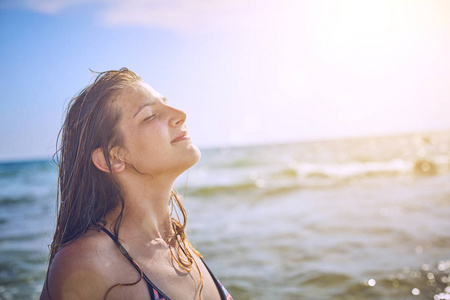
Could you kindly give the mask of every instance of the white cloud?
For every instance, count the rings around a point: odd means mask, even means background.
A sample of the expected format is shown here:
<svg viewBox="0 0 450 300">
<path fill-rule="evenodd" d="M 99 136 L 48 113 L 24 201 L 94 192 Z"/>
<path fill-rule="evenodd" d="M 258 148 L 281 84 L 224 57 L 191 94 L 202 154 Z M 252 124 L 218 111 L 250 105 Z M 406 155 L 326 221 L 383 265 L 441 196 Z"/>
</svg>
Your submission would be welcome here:
<svg viewBox="0 0 450 300">
<path fill-rule="evenodd" d="M 265 1 L 251 0 L 231 0 L 225 1 L 217 0 L 101 0 L 3 0 L 0 4 L 0 9 L 17 8 L 30 10 L 46 14 L 56 14 L 74 7 L 79 7 L 91 3 L 103 3 L 97 7 L 101 22 L 107 26 L 116 26 L 127 25 L 154 28 L 163 28 L 180 32 L 198 32 L 237 29 L 254 29 L 269 28 L 279 10 L 283 8 L 283 3 L 294 0 Z"/>
<path fill-rule="evenodd" d="M 123 1 L 125 0 L 116 0 L 104 13 L 104 20 L 107 25 L 133 25 L 149 27 L 165 28 L 177 31 L 186 32 L 196 31 L 196 32 L 234 29 L 251 27 L 256 28 L 266 27 L 271 20 L 275 10 L 268 9 L 269 5 L 274 8 L 279 6 L 279 2 L 271 1 L 243 0 L 216 1 L 198 0 L 184 1 L 186 0 L 155 0 L 151 1 L 139 0 Z"/>
<path fill-rule="evenodd" d="M 407 26 L 417 27 L 422 23 L 423 27 L 430 24 L 434 27 L 448 28 L 448 1 L 427 1 L 393 2 L 388 0 L 367 3 L 353 0 L 324 0 L 320 1 L 308 0 L 178 0 L 1 0 L 0 9 L 11 8 L 19 8 L 31 10 L 47 14 L 56 14 L 74 7 L 82 7 L 92 3 L 102 3 L 96 7 L 100 22 L 107 26 L 137 26 L 151 28 L 162 28 L 185 33 L 193 32 L 241 30 L 273 30 L 285 33 L 289 38 L 293 33 L 304 30 L 307 24 L 324 28 L 338 27 L 346 37 L 351 36 L 355 31 L 369 37 L 367 32 L 377 34 L 381 31 L 390 31 L 392 27 Z M 394 13 L 398 17 L 394 20 L 389 19 Z M 332 29 L 334 39 L 343 38 L 335 35 Z M 409 15 L 411 19 L 404 21 Z M 339 18 L 340 14 L 346 18 Z"/>
<path fill-rule="evenodd" d="M 20 8 L 35 11 L 46 14 L 55 14 L 69 7 L 81 5 L 92 2 L 106 2 L 106 0 L 5 0 L 1 2 L 0 8 L 4 9 L 13 8 Z"/>
</svg>

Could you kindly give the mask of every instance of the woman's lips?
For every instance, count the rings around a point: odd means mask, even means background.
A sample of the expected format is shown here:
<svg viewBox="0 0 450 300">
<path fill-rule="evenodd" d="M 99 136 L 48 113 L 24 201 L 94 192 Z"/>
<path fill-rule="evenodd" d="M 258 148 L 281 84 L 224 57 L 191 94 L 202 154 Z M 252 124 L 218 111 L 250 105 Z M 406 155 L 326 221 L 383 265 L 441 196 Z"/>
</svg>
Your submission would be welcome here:
<svg viewBox="0 0 450 300">
<path fill-rule="evenodd" d="M 177 137 L 173 140 L 172 139 L 171 143 L 175 143 L 188 139 L 190 139 L 190 136 L 186 133 L 188 132 L 184 132 L 184 133 Z"/>
</svg>

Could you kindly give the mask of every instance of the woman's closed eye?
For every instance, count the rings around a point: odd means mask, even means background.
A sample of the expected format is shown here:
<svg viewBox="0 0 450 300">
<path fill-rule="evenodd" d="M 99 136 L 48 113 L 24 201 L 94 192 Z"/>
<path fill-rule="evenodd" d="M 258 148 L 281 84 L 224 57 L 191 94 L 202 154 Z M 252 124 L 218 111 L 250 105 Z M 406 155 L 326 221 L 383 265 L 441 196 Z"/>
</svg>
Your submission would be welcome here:
<svg viewBox="0 0 450 300">
<path fill-rule="evenodd" d="M 152 114 L 154 115 L 151 115 L 147 117 L 144 119 L 143 118 L 143 122 L 146 122 L 151 120 L 155 118 L 156 116 L 156 114 Z"/>
</svg>

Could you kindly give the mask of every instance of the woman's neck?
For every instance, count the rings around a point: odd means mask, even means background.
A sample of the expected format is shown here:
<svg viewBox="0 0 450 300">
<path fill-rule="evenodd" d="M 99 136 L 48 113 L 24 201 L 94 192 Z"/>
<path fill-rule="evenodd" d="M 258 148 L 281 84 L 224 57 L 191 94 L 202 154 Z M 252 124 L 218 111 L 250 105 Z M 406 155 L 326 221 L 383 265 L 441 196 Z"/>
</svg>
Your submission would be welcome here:
<svg viewBox="0 0 450 300">
<path fill-rule="evenodd" d="M 159 180 L 156 178 L 150 178 L 143 176 L 132 176 L 135 178 L 130 178 L 119 180 L 121 187 L 125 205 L 120 226 L 120 231 L 126 232 L 127 238 L 131 238 L 130 235 L 142 238 L 153 240 L 161 239 L 165 241 L 169 240 L 173 235 L 170 206 L 169 205 L 172 191 L 173 181 L 163 180 Z M 108 216 L 107 222 L 113 224 L 122 209 L 120 203 Z"/>
</svg>

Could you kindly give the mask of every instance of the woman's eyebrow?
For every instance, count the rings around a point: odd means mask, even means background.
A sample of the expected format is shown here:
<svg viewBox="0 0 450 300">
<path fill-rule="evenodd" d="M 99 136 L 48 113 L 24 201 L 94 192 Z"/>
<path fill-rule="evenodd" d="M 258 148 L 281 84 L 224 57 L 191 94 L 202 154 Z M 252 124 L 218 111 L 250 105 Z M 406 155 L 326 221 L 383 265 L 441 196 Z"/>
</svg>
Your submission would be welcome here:
<svg viewBox="0 0 450 300">
<path fill-rule="evenodd" d="M 150 102 L 146 102 L 140 106 L 134 115 L 132 119 L 134 119 L 135 116 L 136 118 L 136 116 L 143 108 L 147 106 L 151 106 L 155 104 L 156 104 L 157 101 L 152 101 Z M 167 102 L 167 101 L 166 97 L 161 97 L 162 102 L 166 104 Z"/>
<path fill-rule="evenodd" d="M 154 105 L 157 102 L 151 101 L 153 102 L 146 102 L 140 106 L 139 107 L 138 109 L 134 115 L 132 119 L 134 119 L 134 116 L 135 118 L 137 114 L 145 107 Z"/>
</svg>

